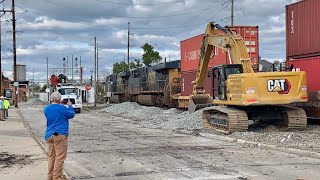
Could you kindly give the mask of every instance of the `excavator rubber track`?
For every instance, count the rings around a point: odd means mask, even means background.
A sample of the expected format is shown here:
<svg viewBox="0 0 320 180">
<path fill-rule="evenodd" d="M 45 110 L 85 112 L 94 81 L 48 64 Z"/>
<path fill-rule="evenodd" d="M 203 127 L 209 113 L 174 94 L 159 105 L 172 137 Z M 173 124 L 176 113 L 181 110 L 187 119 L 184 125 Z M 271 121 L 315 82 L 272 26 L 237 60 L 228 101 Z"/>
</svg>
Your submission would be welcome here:
<svg viewBox="0 0 320 180">
<path fill-rule="evenodd" d="M 203 128 L 212 129 L 225 134 L 229 134 L 236 131 L 248 131 L 248 117 L 246 111 L 231 107 L 223 106 L 211 106 L 204 110 L 202 116 Z M 275 109 L 282 111 L 283 115 L 283 128 L 286 130 L 301 130 L 306 128 L 307 124 L 307 117 L 305 111 L 301 108 L 292 107 L 288 106 L 278 106 Z"/>
<path fill-rule="evenodd" d="M 213 129 L 217 131 L 225 134 L 229 134 L 236 131 L 247 131 L 248 129 L 248 117 L 245 111 L 237 109 L 231 107 L 221 106 L 213 106 L 204 110 L 203 113 L 202 120 L 203 118 L 203 126 L 204 128 Z"/>
<path fill-rule="evenodd" d="M 307 116 L 305 112 L 302 108 L 293 107 L 285 106 L 285 110 L 287 117 L 286 125 L 288 130 L 295 130 L 305 129 L 307 125 Z"/>
</svg>

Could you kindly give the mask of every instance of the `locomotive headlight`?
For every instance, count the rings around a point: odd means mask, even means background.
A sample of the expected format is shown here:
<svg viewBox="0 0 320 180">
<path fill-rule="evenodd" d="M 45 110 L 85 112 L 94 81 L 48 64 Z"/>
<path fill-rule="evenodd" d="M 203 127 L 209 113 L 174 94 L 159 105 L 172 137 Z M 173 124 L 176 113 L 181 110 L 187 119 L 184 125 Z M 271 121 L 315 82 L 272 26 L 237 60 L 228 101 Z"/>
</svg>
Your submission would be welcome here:
<svg viewBox="0 0 320 180">
<path fill-rule="evenodd" d="M 307 91 L 307 86 L 305 85 L 304 84 L 301 88 L 302 91 L 305 92 Z"/>
</svg>

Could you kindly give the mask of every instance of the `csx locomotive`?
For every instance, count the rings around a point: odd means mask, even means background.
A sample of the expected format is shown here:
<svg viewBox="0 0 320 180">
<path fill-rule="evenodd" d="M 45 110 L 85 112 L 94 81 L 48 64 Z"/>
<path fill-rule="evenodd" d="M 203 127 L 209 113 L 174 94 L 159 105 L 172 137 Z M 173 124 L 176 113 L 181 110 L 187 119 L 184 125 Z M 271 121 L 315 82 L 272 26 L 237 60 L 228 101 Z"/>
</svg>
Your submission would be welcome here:
<svg viewBox="0 0 320 180">
<path fill-rule="evenodd" d="M 148 67 L 142 67 L 129 71 L 122 72 L 118 74 L 112 74 L 108 76 L 106 80 L 109 87 L 108 88 L 112 95 L 110 99 L 111 102 L 119 103 L 128 101 L 132 102 L 136 102 L 143 105 L 157 106 L 161 106 L 178 107 L 178 96 L 181 91 L 181 81 L 180 64 L 180 60 L 175 60 L 177 61 L 173 61 L 162 63 Z"/>
</svg>

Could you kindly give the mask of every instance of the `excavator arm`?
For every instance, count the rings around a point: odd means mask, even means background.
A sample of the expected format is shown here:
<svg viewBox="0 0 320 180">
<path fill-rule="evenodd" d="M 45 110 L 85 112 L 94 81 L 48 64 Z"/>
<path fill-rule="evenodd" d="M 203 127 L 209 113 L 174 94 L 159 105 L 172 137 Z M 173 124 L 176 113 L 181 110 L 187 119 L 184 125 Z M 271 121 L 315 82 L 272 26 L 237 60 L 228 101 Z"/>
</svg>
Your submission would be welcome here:
<svg viewBox="0 0 320 180">
<path fill-rule="evenodd" d="M 228 53 L 230 62 L 230 64 L 242 64 L 244 73 L 253 73 L 254 71 L 244 42 L 241 36 L 237 35 L 233 32 L 226 29 L 217 24 L 213 24 L 212 22 L 207 25 L 207 28 L 204 36 L 202 45 L 201 50 L 200 60 L 197 73 L 196 79 L 194 82 L 194 91 L 203 89 L 203 85 L 211 55 L 214 48 L 215 47 L 219 48 Z M 219 34 L 216 29 L 222 30 L 223 34 Z"/>
<path fill-rule="evenodd" d="M 210 22 L 207 26 L 203 40 L 201 51 L 200 59 L 197 72 L 196 79 L 193 83 L 194 85 L 192 94 L 190 98 L 189 105 L 189 112 L 193 112 L 196 109 L 195 104 L 208 104 L 210 101 L 210 95 L 204 93 L 204 83 L 207 72 L 208 66 L 210 59 L 211 54 L 215 47 L 219 48 L 228 53 L 229 57 L 230 64 L 242 64 L 243 69 L 243 73 L 253 73 L 254 71 L 244 42 L 242 37 L 227 29 L 220 26 L 220 25 Z M 223 33 L 218 32 L 217 29 L 218 29 Z"/>
</svg>

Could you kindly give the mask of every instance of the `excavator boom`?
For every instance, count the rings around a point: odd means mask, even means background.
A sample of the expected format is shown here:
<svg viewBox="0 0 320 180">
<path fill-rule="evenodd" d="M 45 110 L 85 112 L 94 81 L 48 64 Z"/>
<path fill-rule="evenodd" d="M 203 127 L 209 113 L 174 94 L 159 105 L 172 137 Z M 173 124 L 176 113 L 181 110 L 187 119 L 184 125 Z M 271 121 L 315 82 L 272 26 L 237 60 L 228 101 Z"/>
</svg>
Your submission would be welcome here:
<svg viewBox="0 0 320 180">
<path fill-rule="evenodd" d="M 211 55 L 215 46 L 223 50 L 229 54 L 229 58 L 230 64 L 242 64 L 244 73 L 253 73 L 254 71 L 252 67 L 252 64 L 250 60 L 249 55 L 246 50 L 245 44 L 241 36 L 237 35 L 233 32 L 229 30 L 211 22 L 207 26 L 202 45 L 201 50 L 201 55 L 196 78 L 194 82 L 194 91 L 198 90 L 199 91 L 203 90 L 203 85 Z M 219 33 L 217 30 L 218 29 L 224 33 L 224 34 Z M 231 50 L 232 47 L 232 52 Z"/>
</svg>

